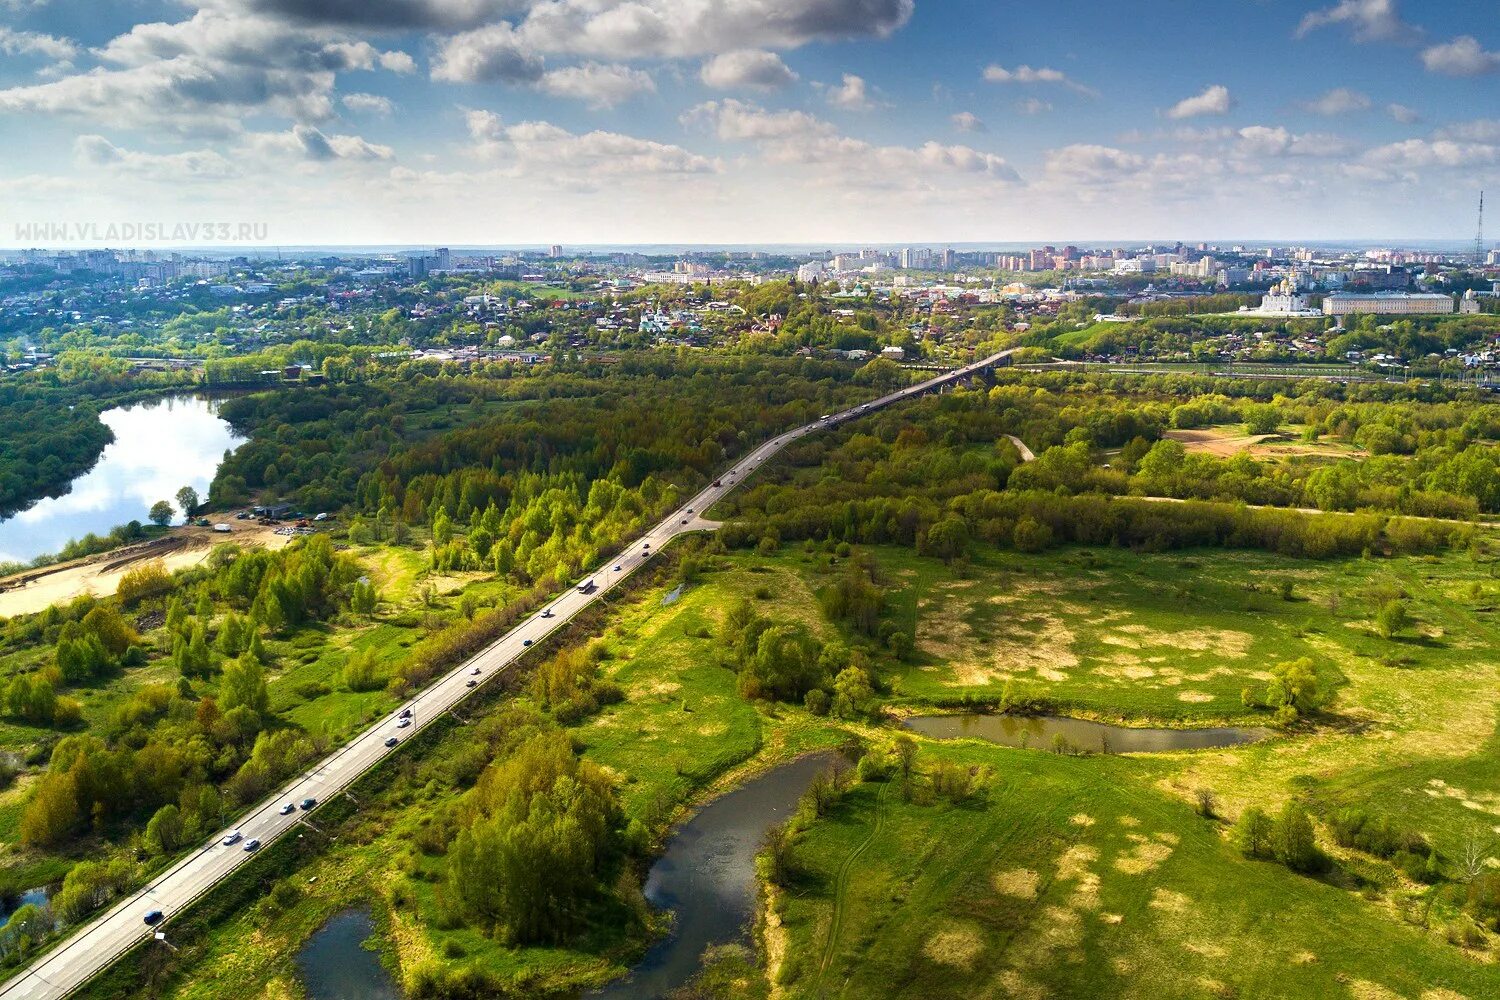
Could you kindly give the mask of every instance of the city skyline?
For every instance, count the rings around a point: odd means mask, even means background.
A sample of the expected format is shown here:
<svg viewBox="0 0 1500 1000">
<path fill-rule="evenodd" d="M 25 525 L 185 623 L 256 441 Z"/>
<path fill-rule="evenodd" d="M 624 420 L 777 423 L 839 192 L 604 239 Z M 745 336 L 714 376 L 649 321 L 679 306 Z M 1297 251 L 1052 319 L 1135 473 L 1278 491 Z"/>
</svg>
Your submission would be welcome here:
<svg viewBox="0 0 1500 1000">
<path fill-rule="evenodd" d="M 1139 242 L 1164 238 L 1309 242 L 1471 241 L 1478 189 L 1500 189 L 1500 118 L 1491 110 L 1500 68 L 1500 44 L 1491 3 L 1421 5 L 1384 0 L 1264 0 L 1208 12 L 1192 4 L 1020 6 L 901 0 L 755 0 L 751 2 L 396 0 L 356 5 L 305 0 L 144 0 L 103 9 L 82 0 L 0 3 L 0 139 L 17 151 L 0 170 L 0 245 L 18 246 L 21 223 L 104 226 L 201 220 L 262 226 L 265 245 L 843 245 Z"/>
</svg>

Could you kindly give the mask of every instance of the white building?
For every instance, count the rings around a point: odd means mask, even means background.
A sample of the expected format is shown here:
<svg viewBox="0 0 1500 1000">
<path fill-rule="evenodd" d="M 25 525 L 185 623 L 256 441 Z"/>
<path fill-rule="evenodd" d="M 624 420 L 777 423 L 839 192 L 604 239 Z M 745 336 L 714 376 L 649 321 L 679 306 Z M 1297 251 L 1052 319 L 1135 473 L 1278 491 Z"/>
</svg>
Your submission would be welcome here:
<svg viewBox="0 0 1500 1000">
<path fill-rule="evenodd" d="M 1363 294 L 1336 293 L 1326 296 L 1323 301 L 1323 314 L 1331 316 L 1341 316 L 1361 314 L 1396 315 L 1451 314 L 1456 310 L 1452 296 L 1435 293 L 1376 292 Z"/>
<path fill-rule="evenodd" d="M 824 263 L 820 261 L 810 261 L 799 266 L 796 275 L 797 282 L 810 283 L 820 281 L 826 275 L 826 269 Z"/>
</svg>

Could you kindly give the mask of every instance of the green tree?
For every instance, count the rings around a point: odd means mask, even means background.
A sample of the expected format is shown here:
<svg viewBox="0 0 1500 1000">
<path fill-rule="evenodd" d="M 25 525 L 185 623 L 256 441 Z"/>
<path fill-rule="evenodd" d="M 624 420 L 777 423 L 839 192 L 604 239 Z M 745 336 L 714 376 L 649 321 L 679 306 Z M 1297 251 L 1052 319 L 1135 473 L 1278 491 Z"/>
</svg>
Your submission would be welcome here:
<svg viewBox="0 0 1500 1000">
<path fill-rule="evenodd" d="M 1234 834 L 1235 840 L 1241 850 L 1246 856 L 1260 858 L 1272 856 L 1272 820 L 1260 807 L 1250 807 L 1243 812 L 1235 825 Z"/>
<path fill-rule="evenodd" d="M 1288 802 L 1278 814 L 1272 824 L 1270 841 L 1273 854 L 1277 861 L 1296 871 L 1310 873 L 1322 870 L 1327 860 L 1317 845 L 1311 820 L 1306 810 L 1295 802 Z"/>
<path fill-rule="evenodd" d="M 185 518 L 191 518 L 201 503 L 197 491 L 190 486 L 182 486 L 175 495 L 178 506 Z"/>
<path fill-rule="evenodd" d="M 1376 629 L 1382 638 L 1390 639 L 1406 629 L 1410 623 L 1410 619 L 1405 602 L 1398 600 L 1390 600 L 1383 605 L 1377 613 L 1375 620 Z"/>
<path fill-rule="evenodd" d="M 174 514 L 173 506 L 166 500 L 161 500 L 153 504 L 149 512 L 149 519 L 159 526 L 165 527 L 172 521 Z"/>
<path fill-rule="evenodd" d="M 269 694 L 263 666 L 253 657 L 246 655 L 229 662 L 224 668 L 220 686 L 220 705 L 226 713 L 241 707 L 248 709 L 263 720 L 269 711 Z"/>
<path fill-rule="evenodd" d="M 161 807 L 150 819 L 145 830 L 145 839 L 154 852 L 160 854 L 170 854 L 183 844 L 184 825 L 179 808 L 174 804 L 170 803 Z"/>
</svg>

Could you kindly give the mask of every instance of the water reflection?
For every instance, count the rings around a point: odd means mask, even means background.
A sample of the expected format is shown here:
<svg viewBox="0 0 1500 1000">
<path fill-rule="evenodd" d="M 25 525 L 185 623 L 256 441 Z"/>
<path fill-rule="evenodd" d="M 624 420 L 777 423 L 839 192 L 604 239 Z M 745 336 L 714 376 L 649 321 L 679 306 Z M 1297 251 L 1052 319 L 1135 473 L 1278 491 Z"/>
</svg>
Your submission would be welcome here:
<svg viewBox="0 0 1500 1000">
<path fill-rule="evenodd" d="M 970 737 L 1010 746 L 1047 750 L 1060 749 L 1115 753 L 1150 752 L 1211 749 L 1237 745 L 1261 739 L 1268 734 L 1266 730 L 1255 728 L 1221 727 L 1193 729 L 1152 729 L 1117 726 L 1066 717 L 961 714 L 910 718 L 903 722 L 907 727 L 928 736 L 943 739 Z"/>
<path fill-rule="evenodd" d="M 46 499 L 0 523 L 0 562 L 25 561 L 60 550 L 67 542 L 89 533 L 104 534 L 114 527 L 135 519 L 146 523 L 150 507 L 158 500 L 172 501 L 179 488 L 190 485 L 204 498 L 225 450 L 236 448 L 245 440 L 233 433 L 227 423 L 215 415 L 215 404 L 201 397 L 177 396 L 105 411 L 100 417 L 116 436 L 92 469 L 73 481 L 70 492 L 61 497 Z"/>
<path fill-rule="evenodd" d="M 364 943 L 375 931 L 369 910 L 351 909 L 335 915 L 306 942 L 296 959 L 299 975 L 309 1000 L 399 1000 L 401 993 L 375 952 L 365 948 Z"/>
</svg>

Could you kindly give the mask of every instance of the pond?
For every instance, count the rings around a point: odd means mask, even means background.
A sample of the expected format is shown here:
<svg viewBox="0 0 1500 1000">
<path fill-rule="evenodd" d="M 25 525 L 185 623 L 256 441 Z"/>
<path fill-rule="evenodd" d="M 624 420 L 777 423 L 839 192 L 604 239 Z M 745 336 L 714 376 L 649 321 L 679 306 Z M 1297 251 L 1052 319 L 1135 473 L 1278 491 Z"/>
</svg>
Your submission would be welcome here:
<svg viewBox="0 0 1500 1000">
<path fill-rule="evenodd" d="M 645 897 L 656 907 L 673 911 L 671 934 L 654 944 L 628 976 L 588 996 L 597 1000 L 643 1000 L 660 997 L 685 984 L 698 969 L 700 958 L 707 947 L 743 940 L 753 919 L 757 899 L 754 859 L 767 829 L 791 816 L 797 802 L 816 774 L 833 762 L 833 755 L 821 754 L 802 758 L 777 768 L 710 802 L 673 834 L 662 857 L 652 867 L 645 886 Z"/>
<path fill-rule="evenodd" d="M 335 915 L 304 944 L 296 959 L 299 978 L 305 988 L 308 1000 L 400 1000 L 401 992 L 376 953 L 363 947 L 364 943 L 374 932 L 374 925 L 368 909 L 354 908 Z"/>
<path fill-rule="evenodd" d="M 14 896 L 0 896 L 0 924 L 2 924 L 23 906 L 29 905 L 44 906 L 50 901 L 51 891 L 50 887 L 39 887 L 25 890 Z"/>
<path fill-rule="evenodd" d="M 28 562 L 40 555 L 56 553 L 68 542 L 91 532 L 101 535 L 134 519 L 147 524 L 149 508 L 158 500 L 173 502 L 178 489 L 191 485 L 204 499 L 224 452 L 244 443 L 216 413 L 216 403 L 197 396 L 174 396 L 104 411 L 99 418 L 113 430 L 114 438 L 91 469 L 73 481 L 66 495 L 46 499 L 0 522 L 0 562 Z"/>
<path fill-rule="evenodd" d="M 1189 729 L 1158 729 L 1126 727 L 1064 717 L 984 714 L 959 714 L 915 717 L 904 720 L 905 727 L 933 738 L 948 739 L 964 737 L 980 739 L 1008 746 L 1052 750 L 1059 736 L 1072 749 L 1094 752 L 1123 753 L 1213 749 L 1239 745 L 1263 738 L 1269 734 L 1267 730 L 1256 728 L 1224 727 Z"/>
</svg>

